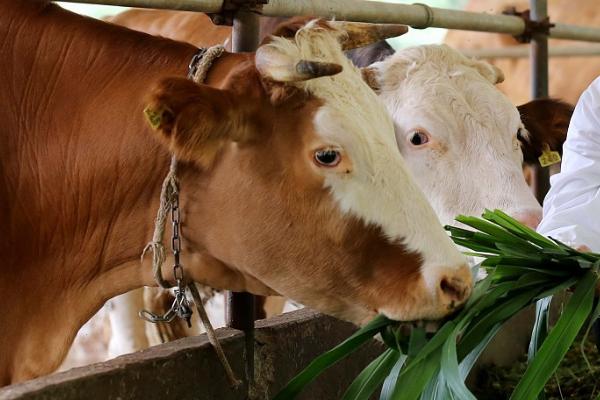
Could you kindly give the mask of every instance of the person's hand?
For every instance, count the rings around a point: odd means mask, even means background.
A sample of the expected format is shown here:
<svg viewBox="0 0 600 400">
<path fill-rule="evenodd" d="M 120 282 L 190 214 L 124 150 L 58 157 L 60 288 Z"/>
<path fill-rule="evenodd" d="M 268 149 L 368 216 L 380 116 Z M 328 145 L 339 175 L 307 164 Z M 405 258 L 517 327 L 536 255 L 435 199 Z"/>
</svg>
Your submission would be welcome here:
<svg viewBox="0 0 600 400">
<path fill-rule="evenodd" d="M 576 250 L 580 252 L 591 252 L 591 250 L 588 246 L 584 245 L 579 245 L 581 246 L 573 246 L 575 249 Z M 599 281 L 596 287 L 596 296 L 600 297 L 600 281 Z M 569 292 L 573 292 L 574 288 L 572 287 L 571 286 L 568 290 Z"/>
</svg>

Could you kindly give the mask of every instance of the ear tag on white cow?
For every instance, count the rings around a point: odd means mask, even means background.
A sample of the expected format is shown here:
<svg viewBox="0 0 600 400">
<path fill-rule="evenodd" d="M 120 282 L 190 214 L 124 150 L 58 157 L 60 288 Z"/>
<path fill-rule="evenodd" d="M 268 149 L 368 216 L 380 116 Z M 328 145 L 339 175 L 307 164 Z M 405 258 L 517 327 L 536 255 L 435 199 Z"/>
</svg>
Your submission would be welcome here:
<svg viewBox="0 0 600 400">
<path fill-rule="evenodd" d="M 548 144 L 544 144 L 542 155 L 538 158 L 539 162 L 542 167 L 547 167 L 551 165 L 559 163 L 561 161 L 561 157 L 559 153 L 556 151 L 552 151 L 549 146 Z"/>
</svg>

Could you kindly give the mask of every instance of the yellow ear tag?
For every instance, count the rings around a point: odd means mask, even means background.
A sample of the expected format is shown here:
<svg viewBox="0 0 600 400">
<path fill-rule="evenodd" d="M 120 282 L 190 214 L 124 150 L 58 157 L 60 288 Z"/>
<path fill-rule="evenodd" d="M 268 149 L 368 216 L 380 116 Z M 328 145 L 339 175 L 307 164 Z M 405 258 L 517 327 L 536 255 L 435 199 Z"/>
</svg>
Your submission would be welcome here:
<svg viewBox="0 0 600 400">
<path fill-rule="evenodd" d="M 561 157 L 559 153 L 557 151 L 553 151 L 550 149 L 548 144 L 544 144 L 542 155 L 538 158 L 539 162 L 542 167 L 547 167 L 551 165 L 559 163 L 561 161 Z"/>
<path fill-rule="evenodd" d="M 153 129 L 158 129 L 162 122 L 162 118 L 165 110 L 161 109 L 157 110 L 153 109 L 149 106 L 147 106 L 143 111 L 146 118 L 148 122 Z"/>
</svg>

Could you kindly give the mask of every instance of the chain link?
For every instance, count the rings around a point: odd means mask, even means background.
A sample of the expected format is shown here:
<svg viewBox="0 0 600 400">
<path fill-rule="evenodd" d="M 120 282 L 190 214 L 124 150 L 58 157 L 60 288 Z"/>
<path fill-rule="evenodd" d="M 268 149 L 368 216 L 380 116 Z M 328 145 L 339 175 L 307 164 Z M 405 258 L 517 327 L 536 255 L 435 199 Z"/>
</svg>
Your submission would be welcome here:
<svg viewBox="0 0 600 400">
<path fill-rule="evenodd" d="M 175 302 L 173 303 L 174 311 L 179 318 L 184 319 L 189 327 L 191 327 L 191 322 L 192 310 L 187 299 L 185 291 L 184 273 L 183 268 L 180 262 L 181 247 L 180 226 L 180 219 L 179 196 L 177 189 L 176 188 L 172 194 L 171 216 L 172 222 L 172 250 L 174 258 L 173 273 L 177 286 L 175 290 Z"/>
<path fill-rule="evenodd" d="M 175 295 L 175 299 L 170 308 L 165 314 L 161 316 L 146 310 L 140 311 L 140 316 L 146 320 L 153 323 L 162 322 L 170 322 L 176 317 L 184 319 L 189 327 L 191 327 L 191 317 L 193 312 L 188 301 L 185 290 L 186 283 L 184 278 L 184 271 L 180 261 L 181 248 L 180 221 L 179 194 L 177 188 L 173 188 L 171 203 L 172 236 L 171 243 L 172 251 L 174 259 L 173 271 L 173 275 L 176 282 Z"/>
<path fill-rule="evenodd" d="M 172 224 L 172 240 L 171 240 L 173 256 L 174 257 L 173 274 L 179 288 L 181 288 L 184 278 L 183 269 L 180 263 L 181 246 L 180 229 L 179 197 L 177 192 L 173 192 L 171 214 Z"/>
</svg>

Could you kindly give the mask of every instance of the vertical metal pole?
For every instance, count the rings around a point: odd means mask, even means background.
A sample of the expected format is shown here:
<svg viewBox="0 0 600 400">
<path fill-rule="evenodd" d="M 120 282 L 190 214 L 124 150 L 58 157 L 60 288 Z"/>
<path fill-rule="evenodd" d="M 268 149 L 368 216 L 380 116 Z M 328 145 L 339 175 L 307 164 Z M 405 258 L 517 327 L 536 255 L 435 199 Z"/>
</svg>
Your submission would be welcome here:
<svg viewBox="0 0 600 400">
<path fill-rule="evenodd" d="M 549 77 L 548 66 L 548 37 L 544 34 L 537 33 L 533 36 L 530 47 L 531 83 L 531 90 L 532 98 L 543 98 L 548 97 L 548 81 Z M 536 197 L 541 204 L 545 196 L 549 189 L 549 169 L 537 165 L 534 171 L 534 182 L 533 186 Z M 532 20 L 537 21 L 545 19 L 548 15 L 547 4 L 547 0 L 530 0 L 530 16 Z"/>
<path fill-rule="evenodd" d="M 226 292 L 226 322 L 228 327 L 244 331 L 245 335 L 246 358 L 246 375 L 250 383 L 254 378 L 254 331 L 255 309 L 255 297 L 251 294 L 245 292 L 241 293 L 237 292 Z M 245 10 L 241 9 L 236 12 L 234 18 L 232 36 L 232 48 L 233 52 L 251 52 L 255 51 L 258 45 L 259 23 L 257 15 Z"/>
<path fill-rule="evenodd" d="M 257 49 L 259 41 L 259 23 L 258 16 L 254 13 L 244 10 L 238 10 L 234 18 L 232 34 L 232 48 L 233 52 L 253 52 Z"/>
</svg>

